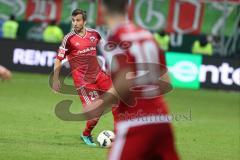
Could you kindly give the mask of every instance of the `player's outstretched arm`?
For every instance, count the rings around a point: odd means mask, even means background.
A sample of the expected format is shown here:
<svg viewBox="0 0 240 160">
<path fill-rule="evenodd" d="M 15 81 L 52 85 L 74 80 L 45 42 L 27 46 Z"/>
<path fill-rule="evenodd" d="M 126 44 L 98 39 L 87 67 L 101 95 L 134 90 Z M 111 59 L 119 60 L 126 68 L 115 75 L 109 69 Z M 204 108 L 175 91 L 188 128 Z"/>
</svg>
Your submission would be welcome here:
<svg viewBox="0 0 240 160">
<path fill-rule="evenodd" d="M 54 68 L 53 81 L 53 85 L 52 83 L 53 87 L 52 85 L 53 90 L 59 92 L 60 90 L 61 85 L 59 79 L 59 75 L 61 68 L 61 61 L 58 59 L 56 59 L 54 64 Z"/>
</svg>

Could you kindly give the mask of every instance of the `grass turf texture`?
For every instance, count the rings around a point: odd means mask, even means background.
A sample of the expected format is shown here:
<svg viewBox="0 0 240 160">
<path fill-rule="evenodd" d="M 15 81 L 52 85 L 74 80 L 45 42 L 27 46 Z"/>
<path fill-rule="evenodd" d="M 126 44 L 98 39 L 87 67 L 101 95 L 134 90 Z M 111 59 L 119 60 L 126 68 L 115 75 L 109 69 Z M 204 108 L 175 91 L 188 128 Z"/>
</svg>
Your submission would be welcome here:
<svg viewBox="0 0 240 160">
<path fill-rule="evenodd" d="M 0 83 L 0 159 L 6 159 L 10 160 L 14 159 L 23 160 L 29 159 L 34 160 L 39 159 L 63 159 L 80 160 L 78 159 L 97 160 L 106 159 L 107 150 L 100 148 L 94 148 L 86 146 L 79 138 L 80 132 L 84 127 L 85 122 L 68 122 L 59 120 L 55 115 L 54 110 L 55 105 L 61 100 L 66 99 L 72 99 L 74 102 L 71 111 L 78 112 L 81 107 L 78 97 L 55 94 L 51 91 L 48 85 L 48 76 L 44 75 L 21 73 L 14 73 L 13 79 L 9 82 Z M 189 112 L 191 108 L 191 120 L 183 119 L 180 121 L 174 121 L 174 125 L 176 133 L 176 142 L 178 150 L 183 160 L 236 160 L 240 159 L 239 151 L 240 143 L 239 139 L 240 131 L 239 102 L 240 104 L 239 95 L 235 92 L 229 92 L 209 90 L 194 90 L 174 89 L 166 98 L 171 109 L 172 113 L 189 116 Z M 97 133 L 105 129 L 112 129 L 112 117 L 110 113 L 102 117 L 93 134 L 96 140 Z"/>
</svg>

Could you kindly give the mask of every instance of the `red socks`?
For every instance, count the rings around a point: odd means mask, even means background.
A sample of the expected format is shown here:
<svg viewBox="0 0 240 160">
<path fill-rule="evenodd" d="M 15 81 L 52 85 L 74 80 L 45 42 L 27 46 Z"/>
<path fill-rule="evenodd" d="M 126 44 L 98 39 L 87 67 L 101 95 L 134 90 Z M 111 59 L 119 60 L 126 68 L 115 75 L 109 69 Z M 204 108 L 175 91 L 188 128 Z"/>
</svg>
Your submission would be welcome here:
<svg viewBox="0 0 240 160">
<path fill-rule="evenodd" d="M 99 119 L 100 118 L 94 118 L 96 119 L 89 120 L 87 121 L 85 129 L 83 132 L 83 136 L 90 136 L 93 129 L 96 125 Z"/>
</svg>

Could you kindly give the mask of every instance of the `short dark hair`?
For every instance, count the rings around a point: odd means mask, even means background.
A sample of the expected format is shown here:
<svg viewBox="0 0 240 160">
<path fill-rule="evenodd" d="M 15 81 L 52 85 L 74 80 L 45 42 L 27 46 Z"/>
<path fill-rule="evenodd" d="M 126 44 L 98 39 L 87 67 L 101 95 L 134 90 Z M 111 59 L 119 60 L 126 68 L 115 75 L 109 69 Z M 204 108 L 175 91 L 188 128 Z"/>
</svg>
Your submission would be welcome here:
<svg viewBox="0 0 240 160">
<path fill-rule="evenodd" d="M 80 9 L 76 9 L 72 11 L 72 16 L 78 16 L 76 15 L 81 14 L 83 18 L 84 21 L 86 21 L 87 17 L 87 12 L 84 10 Z"/>
<path fill-rule="evenodd" d="M 14 14 L 11 14 L 9 17 L 10 20 L 15 20 L 16 19 Z"/>
<path fill-rule="evenodd" d="M 103 5 L 106 6 L 106 7 L 110 12 L 115 13 L 119 13 L 124 14 L 126 12 L 126 8 L 128 4 L 129 0 L 103 0 Z"/>
<path fill-rule="evenodd" d="M 49 25 L 56 25 L 57 23 L 58 22 L 54 19 L 52 19 L 51 21 L 50 19 Z"/>
</svg>

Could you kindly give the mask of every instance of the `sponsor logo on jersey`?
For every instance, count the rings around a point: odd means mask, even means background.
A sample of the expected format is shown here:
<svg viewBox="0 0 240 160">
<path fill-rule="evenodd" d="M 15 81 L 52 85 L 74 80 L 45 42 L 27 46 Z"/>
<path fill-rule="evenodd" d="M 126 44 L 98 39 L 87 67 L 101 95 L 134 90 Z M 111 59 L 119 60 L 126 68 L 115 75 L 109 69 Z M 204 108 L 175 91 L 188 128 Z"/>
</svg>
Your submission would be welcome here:
<svg viewBox="0 0 240 160">
<path fill-rule="evenodd" d="M 84 54 L 91 51 L 96 51 L 96 47 L 88 47 L 88 48 L 78 51 L 78 54 Z"/>
<path fill-rule="evenodd" d="M 92 43 L 95 42 L 96 38 L 93 36 L 91 36 L 90 39 Z"/>
</svg>

